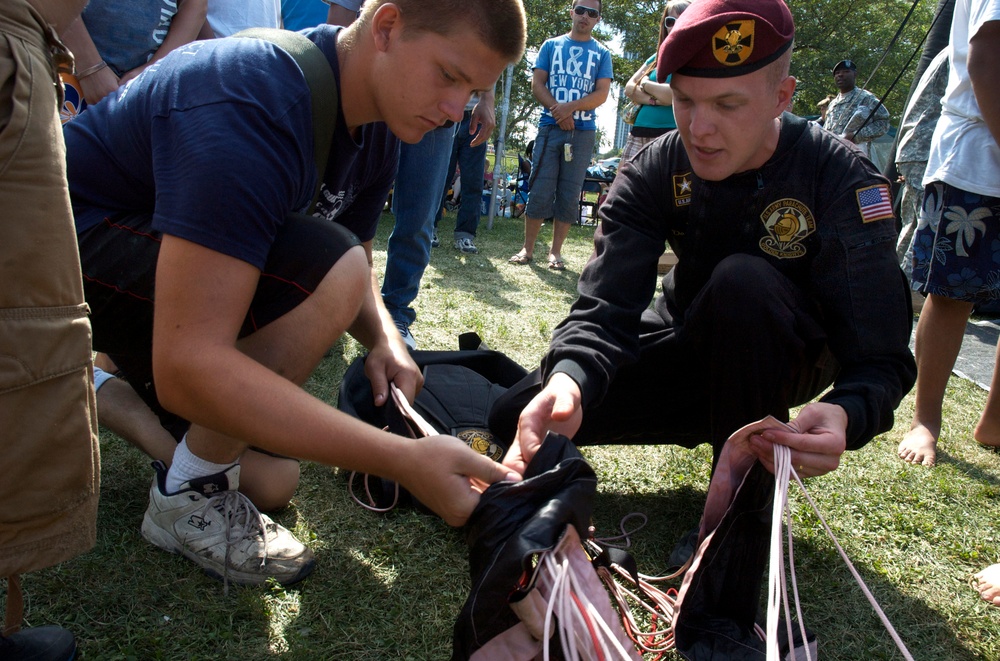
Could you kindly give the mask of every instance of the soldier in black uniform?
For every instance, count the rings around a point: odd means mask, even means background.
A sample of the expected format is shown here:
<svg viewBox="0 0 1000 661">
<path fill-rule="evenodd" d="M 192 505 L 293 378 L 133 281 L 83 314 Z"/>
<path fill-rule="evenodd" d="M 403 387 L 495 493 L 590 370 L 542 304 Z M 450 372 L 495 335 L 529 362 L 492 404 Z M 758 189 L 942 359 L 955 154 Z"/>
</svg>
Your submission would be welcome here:
<svg viewBox="0 0 1000 661">
<path fill-rule="evenodd" d="M 659 138 L 622 165 L 602 210 L 594 253 L 579 279 L 579 298 L 554 333 L 550 348 L 530 386 L 495 411 L 494 424 L 518 426 L 517 440 L 504 462 L 519 469 L 534 453 L 548 429 L 562 433 L 581 445 L 603 443 L 713 445 L 716 460 L 726 439 L 740 427 L 770 414 L 787 422 L 790 408 L 810 401 L 833 385 L 817 402 L 806 405 L 792 422 L 796 432 L 769 431 L 750 439 L 755 453 L 770 471 L 774 443 L 787 445 L 800 476 L 818 476 L 836 468 L 845 449 L 857 449 L 892 426 L 894 410 L 915 381 L 915 364 L 908 346 L 912 316 L 907 286 L 895 259 L 895 225 L 888 182 L 854 149 L 816 125 L 784 112 L 797 84 L 788 72 L 795 26 L 782 0 L 696 0 L 678 21 L 659 51 L 658 81 L 671 74 L 678 130 Z M 668 243 L 679 259 L 651 310 L 657 261 Z"/>
</svg>

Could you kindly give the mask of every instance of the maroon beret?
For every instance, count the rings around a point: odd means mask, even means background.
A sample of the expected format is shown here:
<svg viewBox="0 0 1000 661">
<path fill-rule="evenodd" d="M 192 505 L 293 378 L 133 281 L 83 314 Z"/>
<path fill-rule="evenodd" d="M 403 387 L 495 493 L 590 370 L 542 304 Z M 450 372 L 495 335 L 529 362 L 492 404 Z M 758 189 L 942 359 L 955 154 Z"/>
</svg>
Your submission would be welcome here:
<svg viewBox="0 0 1000 661">
<path fill-rule="evenodd" d="M 670 33 L 660 46 L 657 63 L 657 80 L 664 81 L 669 74 L 678 73 L 688 76 L 716 78 L 745 75 L 764 67 L 774 61 L 790 47 L 794 36 L 794 25 L 791 13 L 783 0 L 694 0 L 690 6 L 680 15 Z"/>
</svg>

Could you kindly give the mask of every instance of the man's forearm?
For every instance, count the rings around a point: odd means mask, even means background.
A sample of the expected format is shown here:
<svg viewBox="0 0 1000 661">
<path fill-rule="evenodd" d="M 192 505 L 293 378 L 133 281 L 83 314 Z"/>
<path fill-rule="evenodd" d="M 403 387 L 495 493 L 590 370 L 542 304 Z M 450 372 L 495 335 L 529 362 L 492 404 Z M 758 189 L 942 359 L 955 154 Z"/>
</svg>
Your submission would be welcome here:
<svg viewBox="0 0 1000 661">
<path fill-rule="evenodd" d="M 154 62 L 164 57 L 177 48 L 197 39 L 202 28 L 206 24 L 207 0 L 182 0 L 178 5 L 178 10 L 172 19 L 166 36 L 149 61 Z"/>
<path fill-rule="evenodd" d="M 537 85 L 533 84 L 531 88 L 532 94 L 537 101 L 545 108 L 550 109 L 558 103 L 546 85 Z"/>
<path fill-rule="evenodd" d="M 608 90 L 596 90 L 572 103 L 576 111 L 587 111 L 596 109 L 606 102 L 608 95 Z"/>
<path fill-rule="evenodd" d="M 1000 44 L 1000 21 L 989 21 L 984 24 L 969 42 L 968 70 L 974 93 L 984 120 L 997 144 L 1000 144 L 1000 90 L 996 84 L 1000 71 L 1000 65 L 996 58 L 996 49 Z"/>
<path fill-rule="evenodd" d="M 394 323 L 386 308 L 382 299 L 377 275 L 372 271 L 370 290 L 366 294 L 364 301 L 355 322 L 348 328 L 349 333 L 369 350 L 385 338 L 389 329 L 394 329 Z"/>
</svg>

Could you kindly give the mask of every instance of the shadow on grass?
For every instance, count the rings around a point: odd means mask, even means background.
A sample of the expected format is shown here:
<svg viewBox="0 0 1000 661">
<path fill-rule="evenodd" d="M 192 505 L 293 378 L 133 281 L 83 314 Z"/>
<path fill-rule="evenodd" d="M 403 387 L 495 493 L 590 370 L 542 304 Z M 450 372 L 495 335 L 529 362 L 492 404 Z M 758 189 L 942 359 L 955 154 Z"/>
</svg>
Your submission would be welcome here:
<svg viewBox="0 0 1000 661">
<path fill-rule="evenodd" d="M 939 445 L 936 456 L 936 464 L 950 464 L 970 478 L 990 485 L 994 487 L 1000 487 L 1000 477 L 995 473 L 985 470 L 980 466 L 942 450 Z M 1000 454 L 1000 448 L 991 448 L 983 446 L 984 451 Z"/>
<path fill-rule="evenodd" d="M 806 626 L 816 634 L 819 642 L 819 657 L 825 659 L 892 659 L 902 657 L 895 644 L 835 548 L 823 532 L 813 532 L 819 540 L 797 538 L 794 544 L 797 582 Z M 689 530 L 698 525 L 705 498 L 703 491 L 686 486 L 668 491 L 630 495 L 603 493 L 599 495 L 594 517 L 598 538 L 617 534 L 619 523 L 629 513 L 640 512 L 648 516 L 648 524 L 631 534 L 632 546 L 629 550 L 637 562 L 639 572 L 653 576 L 666 574 L 670 554 L 676 544 Z M 930 608 L 920 598 L 902 593 L 871 566 L 852 558 L 855 567 L 909 650 L 917 659 L 970 660 L 983 657 L 956 638 L 948 617 Z M 821 526 L 814 516 L 807 523 L 794 526 Z M 663 586 L 680 589 L 681 578 Z M 636 519 L 631 519 L 627 528 L 636 529 Z M 767 607 L 762 599 L 760 612 L 762 617 Z"/>
<path fill-rule="evenodd" d="M 227 598 L 220 583 L 203 575 L 188 560 L 157 550 L 140 538 L 139 528 L 152 473 L 142 455 L 114 437 L 103 438 L 105 455 L 98 545 L 93 551 L 58 567 L 25 576 L 29 625 L 58 624 L 69 627 L 80 637 L 81 659 L 441 659 L 450 657 L 452 626 L 469 590 L 467 547 L 461 534 L 434 517 L 403 509 L 381 516 L 361 509 L 347 498 L 343 473 L 317 464 L 304 464 L 296 505 L 274 516 L 315 549 L 318 565 L 311 578 L 297 586 L 232 587 Z M 796 527 L 795 560 L 805 622 L 817 634 L 823 659 L 895 659 L 900 655 L 830 542 L 814 530 L 818 524 L 808 515 Z M 675 543 L 699 521 L 705 494 L 701 488 L 685 485 L 643 493 L 599 493 L 594 517 L 599 537 L 615 535 L 620 520 L 631 512 L 643 512 L 649 524 L 632 535 L 634 555 L 643 574 L 662 574 Z M 858 570 L 912 652 L 919 659 L 980 659 L 990 643 L 982 641 L 978 654 L 968 648 L 976 631 L 959 641 L 946 616 L 926 606 L 916 587 L 904 595 L 875 566 L 854 560 Z"/>
</svg>

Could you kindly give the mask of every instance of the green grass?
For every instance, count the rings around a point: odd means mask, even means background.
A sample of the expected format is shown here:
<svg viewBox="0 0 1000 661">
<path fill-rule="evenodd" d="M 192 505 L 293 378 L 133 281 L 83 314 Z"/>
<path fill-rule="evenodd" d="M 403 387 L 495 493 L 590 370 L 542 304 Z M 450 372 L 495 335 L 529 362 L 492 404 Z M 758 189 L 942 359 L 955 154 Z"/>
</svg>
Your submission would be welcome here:
<svg viewBox="0 0 1000 661">
<path fill-rule="evenodd" d="M 221 584 L 202 575 L 187 561 L 152 548 L 138 535 L 151 475 L 147 459 L 113 435 L 102 431 L 102 486 L 97 548 L 61 566 L 24 576 L 27 623 L 68 625 L 80 638 L 82 659 L 441 659 L 450 657 L 452 623 L 469 590 L 467 554 L 462 535 L 434 518 L 406 510 L 378 516 L 360 509 L 347 498 L 342 472 L 306 463 L 293 506 L 275 516 L 309 543 L 318 556 L 318 570 L 299 587 L 234 588 L 224 597 Z M 1000 657 L 1000 611 L 983 603 L 967 583 L 969 574 L 1000 559 L 1000 539 L 995 522 L 1000 490 L 1000 456 L 977 447 L 971 432 L 986 399 L 983 390 L 954 377 L 946 395 L 946 424 L 935 469 L 909 466 L 896 459 L 895 450 L 912 412 L 912 394 L 900 406 L 895 429 L 845 457 L 840 471 L 809 481 L 807 486 L 847 553 L 917 659 L 995 659 Z M 539 244 L 534 265 L 507 265 L 523 238 L 521 221 L 498 218 L 491 230 L 480 227 L 478 255 L 464 255 L 450 248 L 452 216 L 442 222 L 443 247 L 435 249 L 416 305 L 419 317 L 412 330 L 422 349 L 457 349 L 457 334 L 470 329 L 526 367 L 536 367 L 552 331 L 574 298 L 575 280 L 589 253 L 593 228 L 573 227 L 564 254 L 568 270 L 559 274 L 544 267 L 545 248 Z M 650 523 L 634 536 L 634 550 L 641 572 L 660 573 L 675 542 L 698 521 L 708 481 L 709 451 L 662 447 L 596 447 L 585 451 L 600 476 L 600 493 L 594 518 L 600 535 L 616 534 L 619 519 L 631 512 L 645 512 Z M 798 577 L 807 625 L 818 633 L 821 659 L 901 658 L 802 496 L 793 490 Z M 338 344 L 306 386 L 315 395 L 334 403 L 340 375 L 361 349 L 351 339 Z M 385 219 L 375 244 L 381 261 L 392 219 Z"/>
</svg>

